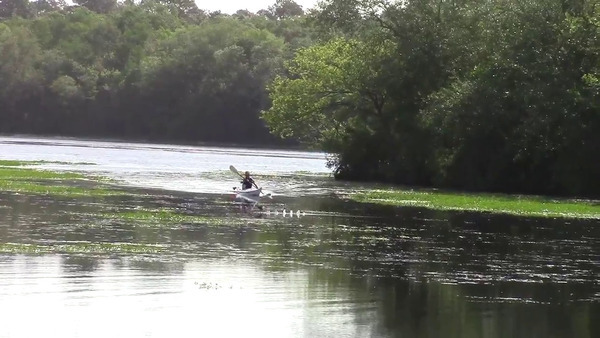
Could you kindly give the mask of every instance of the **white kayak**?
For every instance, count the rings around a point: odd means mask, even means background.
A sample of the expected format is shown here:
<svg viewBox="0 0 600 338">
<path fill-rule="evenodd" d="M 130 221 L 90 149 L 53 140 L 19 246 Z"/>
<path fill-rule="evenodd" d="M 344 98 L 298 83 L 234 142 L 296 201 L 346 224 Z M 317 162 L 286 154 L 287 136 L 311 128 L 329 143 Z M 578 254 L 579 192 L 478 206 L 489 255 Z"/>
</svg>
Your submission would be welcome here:
<svg viewBox="0 0 600 338">
<path fill-rule="evenodd" d="M 236 194 L 235 198 L 238 199 L 253 203 L 258 203 L 260 199 L 262 191 L 262 188 L 251 188 L 249 189 L 234 189 L 234 193 Z"/>
</svg>

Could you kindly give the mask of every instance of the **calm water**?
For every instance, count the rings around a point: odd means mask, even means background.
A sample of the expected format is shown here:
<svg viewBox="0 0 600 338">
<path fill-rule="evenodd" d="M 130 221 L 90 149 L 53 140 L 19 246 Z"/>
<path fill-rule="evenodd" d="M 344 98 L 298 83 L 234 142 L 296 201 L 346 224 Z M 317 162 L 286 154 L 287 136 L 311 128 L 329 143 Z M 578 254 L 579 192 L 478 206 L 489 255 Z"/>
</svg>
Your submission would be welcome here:
<svg viewBox="0 0 600 338">
<path fill-rule="evenodd" d="M 0 254 L 0 337 L 457 337 L 600 337 L 600 221 L 546 220 L 359 205 L 336 197 L 366 187 L 332 181 L 323 154 L 315 153 L 174 146 L 0 137 L 0 159 L 62 161 L 70 164 L 48 163 L 42 167 L 106 175 L 134 188 L 164 189 L 157 193 L 139 197 L 85 198 L 80 200 L 0 193 L 0 243 L 23 243 L 49 247 L 81 243 L 131 243 L 161 247 L 161 253 L 78 253 Z M 223 224 L 134 224 L 117 220 L 108 222 L 91 216 L 108 210 L 142 208 L 152 209 L 167 208 L 224 220 Z M 275 195 L 265 202 L 266 213 L 246 214 L 231 202 L 230 188 L 239 182 L 227 169 L 232 164 L 241 170 L 251 170 L 260 184 Z M 301 211 L 291 217 L 287 210 Z"/>
</svg>

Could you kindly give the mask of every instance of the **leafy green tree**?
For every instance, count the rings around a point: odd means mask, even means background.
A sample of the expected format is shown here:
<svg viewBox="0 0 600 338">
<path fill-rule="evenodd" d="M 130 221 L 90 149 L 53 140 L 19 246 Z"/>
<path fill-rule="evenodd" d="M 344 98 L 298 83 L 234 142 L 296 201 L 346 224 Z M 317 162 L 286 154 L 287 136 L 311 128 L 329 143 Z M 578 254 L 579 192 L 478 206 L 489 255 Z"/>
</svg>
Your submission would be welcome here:
<svg viewBox="0 0 600 338">
<path fill-rule="evenodd" d="M 372 70 L 369 77 L 359 70 L 356 74 L 367 82 L 369 90 L 362 93 L 364 99 L 375 93 L 374 106 L 381 108 L 379 114 L 363 114 L 364 109 L 357 106 L 347 108 L 355 116 L 360 116 L 353 123 L 351 130 L 342 137 L 334 136 L 338 141 L 338 159 L 331 164 L 336 167 L 337 177 L 353 179 L 383 180 L 401 183 L 428 184 L 430 179 L 426 165 L 429 160 L 428 135 L 420 126 L 418 115 L 428 94 L 440 88 L 450 76 L 449 52 L 444 49 L 445 28 L 439 23 L 440 14 L 430 2 L 405 5 L 382 1 L 358 1 L 346 2 L 333 0 L 322 4 L 322 13 L 317 13 L 316 22 L 320 25 L 337 28 L 342 35 L 370 46 L 385 46 L 385 52 L 380 58 L 365 53 L 360 66 L 354 69 Z M 298 96 L 298 100 L 313 101 L 312 96 Z M 279 94 L 273 90 L 273 104 L 275 108 Z M 335 32 L 323 34 L 324 38 L 341 34 Z M 305 76 L 292 73 L 291 80 Z M 316 81 L 308 80 L 303 86 L 311 86 Z M 353 57 L 355 51 L 348 51 Z M 358 59 L 363 57 L 358 51 Z M 328 129 L 326 124 L 321 129 Z"/>
<path fill-rule="evenodd" d="M 38 0 L 36 1 L 30 2 L 31 12 L 36 16 L 38 16 L 61 10 L 67 7 L 67 4 L 65 0 Z"/>
<path fill-rule="evenodd" d="M 77 8 L 67 14 L 54 13 L 51 15 L 43 17 L 33 22 L 32 28 L 38 37 L 42 46 L 47 49 L 58 49 L 65 53 L 66 56 L 81 64 L 88 65 L 102 66 L 111 54 L 115 44 L 118 39 L 119 32 L 114 23 L 109 20 L 103 15 L 92 12 L 84 8 Z"/>
<path fill-rule="evenodd" d="M 73 2 L 90 10 L 97 13 L 108 13 L 114 10 L 117 6 L 117 0 L 73 0 Z"/>
<path fill-rule="evenodd" d="M 366 168 L 362 167 L 348 171 L 347 164 L 360 165 L 356 160 L 365 156 L 375 161 L 385 158 L 385 153 L 388 149 L 384 146 L 373 148 L 365 147 L 366 144 L 380 145 L 391 137 L 389 123 L 391 105 L 389 100 L 390 94 L 382 84 L 389 80 L 386 69 L 393 53 L 392 45 L 385 43 L 380 44 L 363 42 L 356 40 L 336 39 L 325 44 L 311 47 L 299 51 L 295 59 L 287 67 L 290 77 L 278 77 L 270 87 L 272 106 L 269 110 L 263 112 L 262 117 L 276 135 L 286 138 L 295 138 L 307 144 L 340 155 L 330 164 L 336 167 L 337 173 L 342 176 L 354 175 L 352 171 L 371 178 L 377 176 L 383 168 L 379 167 Z"/>
<path fill-rule="evenodd" d="M 146 6 L 154 4 L 161 6 L 168 9 L 172 13 L 180 18 L 190 22 L 197 23 L 201 22 L 202 20 L 206 19 L 207 15 L 204 11 L 199 9 L 196 4 L 194 0 L 143 0 L 141 3 Z"/>
<path fill-rule="evenodd" d="M 315 22 L 322 27 L 322 38 L 345 36 L 358 41 L 377 41 L 390 47 L 392 57 L 372 61 L 387 77 L 378 76 L 372 87 L 386 94 L 385 114 L 357 119 L 354 127 L 331 137 L 339 155 L 335 164 L 338 177 L 381 180 L 413 184 L 433 184 L 467 189 L 554 193 L 588 193 L 599 189 L 583 182 L 597 180 L 598 165 L 584 159 L 598 157 L 598 125 L 593 112 L 597 110 L 597 99 L 592 99 L 596 89 L 597 46 L 597 35 L 596 7 L 579 2 L 560 2 L 541 0 L 524 3 L 513 1 L 499 3 L 482 1 L 415 1 L 399 2 L 380 0 L 347 1 L 331 0 L 321 2 L 321 10 L 314 15 Z M 272 88 L 273 108 L 264 115 L 271 128 L 280 135 L 313 139 L 323 146 L 322 137 L 327 134 L 337 117 L 328 115 L 321 97 L 306 94 L 312 88 L 320 88 L 318 78 L 294 71 L 292 66 L 289 78 L 276 80 Z M 312 134 L 284 123 L 297 117 L 280 107 L 307 112 L 307 126 L 317 127 Z M 359 106 L 350 107 L 351 116 L 361 116 Z M 313 60 L 324 60 L 321 56 L 313 55 Z"/>
<path fill-rule="evenodd" d="M 257 16 L 263 17 L 269 19 L 273 19 L 275 18 L 273 14 L 270 10 L 266 9 L 262 9 L 258 11 L 257 12 Z"/>
<path fill-rule="evenodd" d="M 6 22 L 3 60 L 3 94 L 0 99 L 3 108 L 2 130 L 31 132 L 190 140 L 274 142 L 257 114 L 270 103 L 264 87 L 281 68 L 285 50 L 283 41 L 264 28 L 256 28 L 246 18 L 239 20 L 225 16 L 218 16 L 205 23 L 206 17 L 190 18 L 196 5 L 183 1 L 145 1 L 137 4 L 130 1 L 109 10 L 88 2 L 64 11 L 55 10 L 53 3 L 40 3 L 36 10 L 39 15 L 33 20 L 12 19 Z M 33 60 L 16 58 L 19 43 L 27 42 L 37 46 Z M 17 41 L 14 36 L 17 31 L 28 32 L 29 38 Z M 32 75 L 29 81 L 24 81 L 19 69 L 25 69 Z"/>
<path fill-rule="evenodd" d="M 245 9 L 242 9 L 238 10 L 232 15 L 237 18 L 242 19 L 252 18 L 252 17 L 256 15 Z"/>
<path fill-rule="evenodd" d="M 425 117 L 430 128 L 436 132 L 437 183 L 456 187 L 481 190 L 516 191 L 534 193 L 553 193 L 586 194 L 599 191 L 599 187 L 585 182 L 594 182 L 599 165 L 585 159 L 598 156 L 598 119 L 594 118 L 593 95 L 584 80 L 592 70 L 590 66 L 598 62 L 598 55 L 591 46 L 598 46 L 598 31 L 588 16 L 573 17 L 560 3 L 539 1 L 525 5 L 515 3 L 501 11 L 490 10 L 490 16 L 481 22 L 485 32 L 482 47 L 494 52 L 489 59 L 481 61 L 473 71 L 431 97 L 431 102 Z"/>
<path fill-rule="evenodd" d="M 0 20 L 15 17 L 21 17 L 25 18 L 29 17 L 31 13 L 30 2 L 27 0 L 2 0 L 0 3 Z"/>
<path fill-rule="evenodd" d="M 177 15 L 172 13 L 167 6 L 154 2 L 146 2 L 138 6 L 125 6 L 112 15 L 112 20 L 120 33 L 120 35 L 114 48 L 110 64 L 112 68 L 129 72 L 134 72 L 144 56 L 146 44 L 162 38 L 183 25 Z"/>
<path fill-rule="evenodd" d="M 140 94 L 148 108 L 145 118 L 155 121 L 151 134 L 157 137 L 176 137 L 182 139 L 198 139 L 225 142 L 235 140 L 243 140 L 262 133 L 263 141 L 269 139 L 267 131 L 258 118 L 258 112 L 266 107 L 268 99 L 264 88 L 281 63 L 280 58 L 283 47 L 283 43 L 266 30 L 260 30 L 232 18 L 213 18 L 198 26 L 188 27 L 151 47 L 155 52 L 143 61 L 141 68 Z"/>
<path fill-rule="evenodd" d="M 52 91 L 60 97 L 62 101 L 66 103 L 74 100 L 81 99 L 83 95 L 75 79 L 67 75 L 63 75 L 52 82 L 49 88 Z"/>
<path fill-rule="evenodd" d="M 290 77 L 278 77 L 270 87 L 273 103 L 271 108 L 263 113 L 262 117 L 266 120 L 272 131 L 281 137 L 290 137 L 295 138 L 311 146 L 324 147 L 329 151 L 339 151 L 337 142 L 347 130 L 354 114 L 354 109 L 363 101 L 368 101 L 368 97 L 360 93 L 369 91 L 368 79 L 361 77 L 366 70 L 365 64 L 368 60 L 357 56 L 369 49 L 358 41 L 350 41 L 339 39 L 320 46 L 315 46 L 299 51 L 295 59 L 287 67 Z M 371 107 L 380 113 L 382 104 L 375 104 Z M 384 100 L 385 94 L 377 95 Z"/>
<path fill-rule="evenodd" d="M 292 0 L 276 0 L 274 4 L 268 8 L 268 10 L 274 18 L 281 19 L 285 18 L 298 17 L 304 14 L 302 7 Z"/>
<path fill-rule="evenodd" d="M 271 32 L 277 36 L 283 38 L 287 48 L 286 59 L 292 59 L 296 50 L 303 47 L 308 47 L 314 43 L 316 36 L 314 27 L 311 26 L 311 23 L 306 16 L 298 17 L 290 17 L 278 19 L 271 15 L 258 15 L 246 17 L 246 20 L 250 21 L 250 23 L 258 28 L 265 29 Z"/>
<path fill-rule="evenodd" d="M 21 27 L 10 27 L 4 24 L 0 23 L 0 84 L 0 100 L 2 108 L 0 111 L 0 127 L 3 132 L 13 132 L 19 129 L 28 118 L 31 113 L 29 105 L 27 103 L 28 99 L 33 96 L 40 90 L 40 79 L 39 74 L 35 66 L 39 60 L 40 50 L 38 45 L 33 35 L 28 29 Z"/>
</svg>

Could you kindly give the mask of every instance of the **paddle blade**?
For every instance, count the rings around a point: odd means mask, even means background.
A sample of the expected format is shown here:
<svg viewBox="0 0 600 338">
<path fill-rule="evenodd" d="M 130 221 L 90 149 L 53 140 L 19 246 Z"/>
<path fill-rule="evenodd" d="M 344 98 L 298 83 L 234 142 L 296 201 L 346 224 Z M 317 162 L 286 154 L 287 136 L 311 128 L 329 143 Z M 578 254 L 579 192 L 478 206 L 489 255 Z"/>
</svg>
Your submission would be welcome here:
<svg viewBox="0 0 600 338">
<path fill-rule="evenodd" d="M 234 173 L 238 175 L 238 176 L 242 176 L 233 165 L 230 165 L 229 169 Z"/>
</svg>

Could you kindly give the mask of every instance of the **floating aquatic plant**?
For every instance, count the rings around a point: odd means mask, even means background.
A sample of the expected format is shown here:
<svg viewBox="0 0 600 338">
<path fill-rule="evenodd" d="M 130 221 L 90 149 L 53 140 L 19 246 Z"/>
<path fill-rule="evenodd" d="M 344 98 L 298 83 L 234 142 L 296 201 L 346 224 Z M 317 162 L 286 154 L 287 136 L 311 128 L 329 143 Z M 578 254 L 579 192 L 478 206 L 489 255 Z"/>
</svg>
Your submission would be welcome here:
<svg viewBox="0 0 600 338">
<path fill-rule="evenodd" d="M 577 218 L 583 218 L 600 219 L 600 203 L 592 201 L 570 200 L 560 200 L 534 196 L 512 195 L 455 193 L 435 191 L 401 190 L 372 190 L 350 194 L 350 198 L 357 201 L 390 205 L 424 207 L 428 209 L 486 212 L 538 217 Z"/>
<path fill-rule="evenodd" d="M 100 243 L 84 242 L 77 242 L 75 243 L 49 244 L 6 243 L 0 243 L 0 253 L 9 254 L 37 254 L 60 253 L 85 253 L 98 254 L 121 253 L 159 253 L 165 251 L 165 246 L 153 244 L 129 243 L 114 243 L 104 242 Z"/>
<path fill-rule="evenodd" d="M 182 224 L 222 225 L 231 224 L 232 220 L 225 217 L 215 217 L 200 215 L 191 215 L 182 213 L 179 211 L 171 209 L 160 209 L 156 210 L 144 209 L 139 209 L 137 210 L 130 210 L 107 213 L 100 214 L 101 217 L 109 219 L 117 219 L 127 221 L 129 222 L 142 223 L 149 225 Z"/>
<path fill-rule="evenodd" d="M 106 196 L 121 195 L 126 194 L 122 190 L 106 185 L 106 180 L 100 177 L 86 176 L 79 173 L 65 172 L 56 172 L 47 170 L 28 168 L 22 168 L 21 166 L 33 164 L 38 162 L 11 161 L 3 160 L 0 163 L 0 191 L 6 191 L 18 193 L 56 195 L 67 197 L 92 196 Z"/>
</svg>

